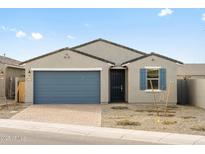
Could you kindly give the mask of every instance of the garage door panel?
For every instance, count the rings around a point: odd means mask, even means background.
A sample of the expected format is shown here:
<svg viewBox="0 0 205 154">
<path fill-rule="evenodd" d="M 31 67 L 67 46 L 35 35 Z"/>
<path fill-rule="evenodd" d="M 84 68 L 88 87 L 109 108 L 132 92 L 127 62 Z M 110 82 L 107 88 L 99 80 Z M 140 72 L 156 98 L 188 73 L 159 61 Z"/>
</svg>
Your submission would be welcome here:
<svg viewBox="0 0 205 154">
<path fill-rule="evenodd" d="M 34 101 L 36 104 L 61 103 L 99 103 L 100 101 L 100 72 L 98 71 L 86 71 L 82 72 L 68 71 L 38 71 L 34 73 Z"/>
</svg>

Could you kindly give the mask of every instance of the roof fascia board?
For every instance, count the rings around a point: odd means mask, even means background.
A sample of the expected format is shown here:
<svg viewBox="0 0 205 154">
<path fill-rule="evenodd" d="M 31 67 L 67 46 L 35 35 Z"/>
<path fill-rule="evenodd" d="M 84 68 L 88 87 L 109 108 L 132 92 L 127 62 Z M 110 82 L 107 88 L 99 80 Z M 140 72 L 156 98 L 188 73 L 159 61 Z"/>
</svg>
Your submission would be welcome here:
<svg viewBox="0 0 205 154">
<path fill-rule="evenodd" d="M 49 53 L 38 56 L 33 58 L 20 63 L 19 65 L 22 65 L 29 62 L 34 61 L 41 58 L 54 54 L 62 51 L 65 50 L 70 49 L 67 47 L 63 48 L 62 48 L 58 50 L 52 51 L 54 52 L 49 52 Z"/>
<path fill-rule="evenodd" d="M 147 57 L 151 55 L 148 54 L 146 55 L 132 59 L 121 64 L 125 66 L 135 61 L 146 58 Z"/>
<path fill-rule="evenodd" d="M 176 60 L 166 56 L 164 56 L 160 54 L 154 53 L 152 51 L 151 55 L 153 55 L 157 56 L 161 58 L 163 58 L 176 63 L 177 64 L 183 64 L 183 62 Z"/>
<path fill-rule="evenodd" d="M 21 69 L 25 69 L 25 68 L 19 65 L 20 66 L 14 65 L 12 65 L 6 64 L 6 67 L 14 68 Z"/>
</svg>

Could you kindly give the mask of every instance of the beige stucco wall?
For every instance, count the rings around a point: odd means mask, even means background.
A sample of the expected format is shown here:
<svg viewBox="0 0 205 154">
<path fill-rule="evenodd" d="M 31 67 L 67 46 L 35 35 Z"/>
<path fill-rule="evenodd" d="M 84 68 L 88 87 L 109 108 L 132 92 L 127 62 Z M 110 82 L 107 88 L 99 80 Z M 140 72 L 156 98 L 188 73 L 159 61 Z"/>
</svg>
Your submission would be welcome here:
<svg viewBox="0 0 205 154">
<path fill-rule="evenodd" d="M 154 56 L 149 56 L 149 57 L 133 62 L 127 65 L 128 69 L 128 102 L 131 103 L 142 103 L 149 104 L 153 103 L 153 96 L 151 92 L 147 92 L 140 90 L 140 72 L 139 74 L 140 69 L 148 66 L 155 66 L 159 67 L 166 68 L 167 72 L 167 89 L 170 82 L 170 81 L 173 82 L 173 87 L 169 100 L 169 104 L 176 104 L 177 100 L 177 80 L 176 71 L 177 65 L 174 63 L 168 60 L 164 59 Z M 161 93 L 157 93 L 157 98 L 159 98 L 159 94 Z M 161 92 L 165 92 L 167 91 L 163 91 Z M 151 60 L 154 59 L 154 61 Z"/>
<path fill-rule="evenodd" d="M 118 46 L 114 45 L 101 41 L 98 41 L 81 47 L 75 49 L 98 57 L 100 57 L 109 60 L 116 63 L 116 65 L 122 64 L 123 62 L 139 57 L 143 55 L 138 53 L 137 52 L 126 49 Z"/>
<path fill-rule="evenodd" d="M 205 94 L 204 96 L 205 89 L 205 79 L 189 79 L 191 80 L 187 80 L 188 87 L 188 91 L 189 103 L 192 105 L 194 105 L 205 109 Z"/>
<path fill-rule="evenodd" d="M 110 64 L 101 61 L 78 53 L 74 52 L 70 50 L 66 50 L 59 52 L 30 62 L 26 63 L 25 67 L 26 71 L 25 75 L 25 101 L 28 102 L 33 102 L 33 71 L 31 71 L 30 77 L 28 71 L 33 69 L 31 68 L 102 68 L 101 75 L 100 74 L 101 80 L 101 84 L 100 82 L 101 88 L 100 90 L 101 94 L 101 103 L 107 103 L 109 100 L 109 76 L 109 72 Z M 65 59 L 64 57 L 67 53 L 70 57 L 69 59 Z"/>
</svg>

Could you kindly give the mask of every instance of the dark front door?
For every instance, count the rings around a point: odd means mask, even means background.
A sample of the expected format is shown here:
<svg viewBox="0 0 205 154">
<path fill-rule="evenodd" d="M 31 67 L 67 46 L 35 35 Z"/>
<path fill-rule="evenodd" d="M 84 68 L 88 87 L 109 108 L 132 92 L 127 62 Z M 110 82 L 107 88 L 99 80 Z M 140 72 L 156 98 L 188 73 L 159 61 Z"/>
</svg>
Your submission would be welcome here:
<svg viewBox="0 0 205 154">
<path fill-rule="evenodd" d="M 125 70 L 121 69 L 111 69 L 110 72 L 110 88 L 111 98 L 111 102 L 121 102 L 125 101 Z"/>
</svg>

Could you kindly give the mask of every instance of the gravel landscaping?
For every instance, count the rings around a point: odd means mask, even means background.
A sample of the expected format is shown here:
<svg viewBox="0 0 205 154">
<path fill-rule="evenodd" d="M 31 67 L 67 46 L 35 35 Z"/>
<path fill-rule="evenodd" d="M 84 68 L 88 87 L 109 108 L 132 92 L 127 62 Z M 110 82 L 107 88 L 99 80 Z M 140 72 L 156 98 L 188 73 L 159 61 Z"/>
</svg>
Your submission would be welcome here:
<svg viewBox="0 0 205 154">
<path fill-rule="evenodd" d="M 161 107 L 157 109 L 150 105 L 123 104 L 114 104 L 102 105 L 96 106 L 93 110 L 93 107 L 89 110 L 88 106 L 85 110 L 85 106 L 79 106 L 77 107 L 69 105 L 65 107 L 66 106 L 31 106 L 29 104 L 17 103 L 16 106 L 10 105 L 7 109 L 7 106 L 2 106 L 0 109 L 0 119 L 18 119 L 33 120 L 31 116 L 36 118 L 40 117 L 45 119 L 39 119 L 43 121 L 45 120 L 51 122 L 62 122 L 61 117 L 65 117 L 63 123 L 70 123 L 81 122 L 80 125 L 84 122 L 91 124 L 96 121 L 92 118 L 96 118 L 96 114 L 100 115 L 98 119 L 100 126 L 100 118 L 101 120 L 101 127 L 115 127 L 120 128 L 141 130 L 154 131 L 167 132 L 189 134 L 201 135 L 205 135 L 205 110 L 197 107 L 191 106 L 185 106 L 179 105 L 170 107 L 169 106 L 165 114 L 165 108 Z M 52 120 L 50 121 L 45 117 L 48 117 Z M 68 116 L 64 115 L 68 114 Z M 29 106 L 31 107 L 27 108 Z"/>
<path fill-rule="evenodd" d="M 200 135 L 205 135 L 205 110 L 203 109 L 192 106 L 184 106 L 180 105 L 168 107 L 166 114 L 163 106 L 157 109 L 150 105 L 145 105 L 123 104 L 109 104 L 107 105 L 102 105 L 102 127 L 113 127 L 129 129 L 143 130 L 152 131 L 171 132 L 176 133 L 193 134 Z"/>
<path fill-rule="evenodd" d="M 11 105 L 12 103 L 13 102 L 9 102 L 10 106 L 9 104 L 8 107 L 6 105 L 2 106 L 0 106 L 0 119 L 9 119 L 13 116 L 20 112 L 29 106 L 28 104 L 22 103 L 16 103 L 16 107 L 15 105 Z"/>
</svg>

